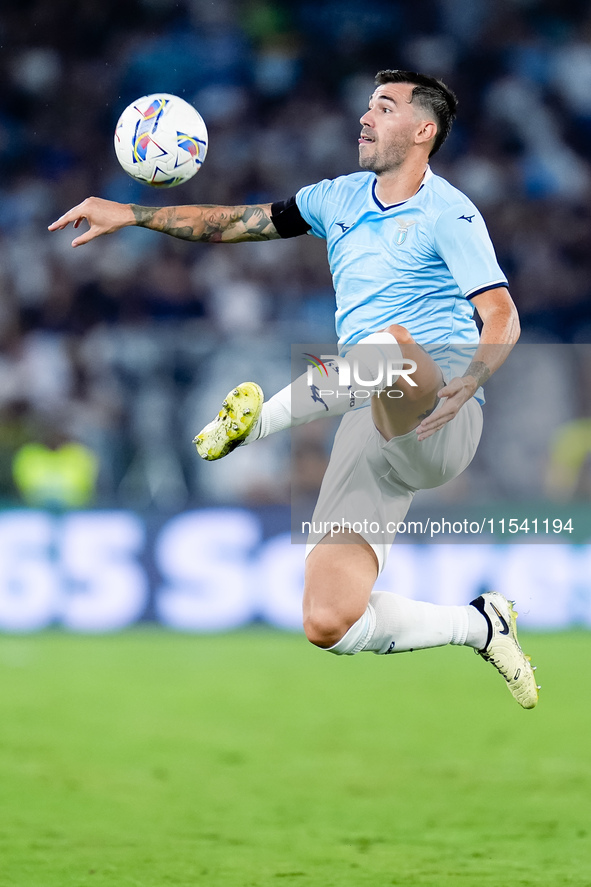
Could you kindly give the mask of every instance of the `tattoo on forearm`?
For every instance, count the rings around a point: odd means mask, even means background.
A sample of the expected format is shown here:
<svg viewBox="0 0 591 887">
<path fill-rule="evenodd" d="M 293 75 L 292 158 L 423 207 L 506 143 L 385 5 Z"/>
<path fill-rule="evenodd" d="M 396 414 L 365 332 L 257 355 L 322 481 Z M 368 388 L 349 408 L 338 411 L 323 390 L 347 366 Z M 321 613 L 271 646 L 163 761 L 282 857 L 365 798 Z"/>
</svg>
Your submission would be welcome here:
<svg viewBox="0 0 591 887">
<path fill-rule="evenodd" d="M 194 237 L 194 229 L 190 226 L 175 227 L 171 226 L 160 229 L 165 233 L 180 239 L 191 240 L 201 239 Z"/>
<path fill-rule="evenodd" d="M 206 205 L 183 207 L 145 207 L 131 204 L 131 208 L 138 226 L 147 227 L 186 240 L 205 242 L 235 241 L 248 240 L 257 241 L 275 239 L 279 236 L 265 207 L 261 206 L 247 206 L 225 207 L 213 205 Z"/>
<path fill-rule="evenodd" d="M 157 207 L 148 207 L 132 204 L 130 205 L 138 226 L 148 226 L 154 216 L 161 208 Z"/>
<path fill-rule="evenodd" d="M 247 207 L 242 217 L 242 220 L 247 230 L 248 231 L 254 234 L 264 235 L 265 231 L 269 224 L 270 220 L 265 214 L 260 206 L 254 206 L 252 207 Z"/>
<path fill-rule="evenodd" d="M 476 379 L 479 387 L 487 381 L 491 374 L 489 367 L 482 361 L 472 361 L 463 376 L 471 376 Z"/>
</svg>

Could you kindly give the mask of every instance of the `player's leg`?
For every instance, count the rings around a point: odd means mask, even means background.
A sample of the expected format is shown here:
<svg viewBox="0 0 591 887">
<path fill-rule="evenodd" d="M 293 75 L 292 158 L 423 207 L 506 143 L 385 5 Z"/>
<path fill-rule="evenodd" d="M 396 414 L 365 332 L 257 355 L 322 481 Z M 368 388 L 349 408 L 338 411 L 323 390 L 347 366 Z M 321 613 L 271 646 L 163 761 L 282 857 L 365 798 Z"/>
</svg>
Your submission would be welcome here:
<svg viewBox="0 0 591 887">
<path fill-rule="evenodd" d="M 314 421 L 319 418 L 340 417 L 360 406 L 365 406 L 374 391 L 381 391 L 387 387 L 387 366 L 404 369 L 405 357 L 393 333 L 385 330 L 370 334 L 348 349 L 343 357 L 339 356 L 323 357 L 322 368 L 311 368 L 275 395 L 263 405 L 259 422 L 249 437 L 249 442 L 266 436 L 288 427 L 294 427 Z M 398 373 L 392 369 L 391 375 L 398 379 Z"/>
<path fill-rule="evenodd" d="M 486 646 L 488 628 L 486 617 L 474 606 L 445 606 L 412 600 L 397 594 L 372 590 L 378 574 L 378 560 L 371 546 L 359 534 L 344 532 L 327 539 L 314 547 L 307 557 L 303 609 L 305 634 L 313 644 L 338 655 L 352 655 L 363 650 L 383 654 L 430 648 L 450 644 L 467 645 L 479 650 Z"/>
<path fill-rule="evenodd" d="M 342 360 L 336 357 L 324 359 L 324 374 L 311 385 L 307 372 L 266 401 L 259 386 L 252 382 L 242 383 L 226 396 L 219 414 L 194 439 L 200 457 L 210 461 L 222 458 L 239 445 L 250 443 L 274 433 L 322 418 L 342 416 L 366 402 L 370 392 L 375 392 L 371 400 L 374 423 L 384 438 L 388 440 L 413 430 L 438 405 L 437 393 L 444 383 L 440 368 L 420 345 L 416 343 L 405 327 L 393 323 L 387 330 L 369 335 L 347 351 L 344 361 L 350 369 L 354 366 L 354 376 L 367 381 L 367 386 L 350 379 L 351 384 L 342 384 Z M 410 366 L 414 369 L 401 373 L 392 386 L 387 386 L 386 366 Z"/>
<path fill-rule="evenodd" d="M 342 367 L 338 358 L 324 360 L 326 376 L 317 380 L 318 384 L 310 385 L 308 374 L 304 374 L 264 404 L 257 426 L 249 436 L 249 442 L 288 427 L 293 427 L 324 417 L 344 415 L 364 402 L 371 392 L 375 392 L 371 400 L 374 423 L 385 439 L 403 435 L 416 428 L 425 417 L 435 409 L 439 401 L 437 393 L 445 383 L 441 370 L 430 355 L 413 338 L 406 328 L 395 323 L 381 332 L 370 334 L 346 352 L 344 360 L 349 370 L 354 369 L 348 387 L 342 383 Z M 388 375 L 384 368 L 397 366 L 404 371 L 399 374 L 392 372 L 395 384 L 387 385 Z"/>
<path fill-rule="evenodd" d="M 378 571 L 378 561 L 370 545 L 361 537 L 354 534 L 344 534 L 314 548 L 307 557 L 303 608 L 305 632 L 309 640 L 317 646 L 337 655 L 353 655 L 366 650 L 383 655 L 443 646 L 448 644 L 470 646 L 487 661 L 491 662 L 504 678 L 512 695 L 523 708 L 531 709 L 538 703 L 538 692 L 529 657 L 524 654 L 518 642 L 516 630 L 516 614 L 510 601 L 497 592 L 484 593 L 466 606 L 446 606 L 411 600 L 397 594 L 372 590 Z"/>
<path fill-rule="evenodd" d="M 393 324 L 385 331 L 394 337 L 400 349 L 402 359 L 412 362 L 417 368 L 410 374 L 402 374 L 391 387 L 378 392 L 372 399 L 372 413 L 375 426 L 386 440 L 404 435 L 418 427 L 421 421 L 435 409 L 439 402 L 437 393 L 445 384 L 441 370 L 430 355 L 416 342 L 405 327 Z"/>
<path fill-rule="evenodd" d="M 320 647 L 329 649 L 339 642 L 354 624 L 360 623 L 366 613 L 370 596 L 378 574 L 378 563 L 374 552 L 361 536 L 351 532 L 327 537 L 314 547 L 306 558 L 303 609 L 304 630 L 310 642 Z"/>
<path fill-rule="evenodd" d="M 351 655 L 363 651 L 387 654 L 452 644 L 471 646 L 501 673 L 515 699 L 525 708 L 533 708 L 537 702 L 537 690 L 533 670 L 518 641 L 512 604 L 495 591 L 483 594 L 469 605 L 448 607 L 410 599 L 401 594 L 373 590 L 374 584 L 386 561 L 397 529 L 405 518 L 413 497 L 413 489 L 436 486 L 459 474 L 472 459 L 480 436 L 482 413 L 477 401 L 472 401 L 436 434 L 420 442 L 412 431 L 385 442 L 366 409 L 347 416 L 341 422 L 310 527 L 309 547 L 305 573 L 304 624 L 307 637 L 316 645 L 337 654 Z M 359 525 L 358 533 L 350 531 Z"/>
<path fill-rule="evenodd" d="M 386 384 L 385 366 L 389 363 L 394 365 L 401 364 L 404 358 L 395 338 L 390 332 L 384 331 L 367 336 L 349 350 L 345 359 L 336 356 L 324 359 L 322 373 L 311 383 L 307 372 L 265 401 L 259 386 L 251 382 L 241 383 L 226 396 L 219 414 L 194 439 L 199 455 L 209 461 L 220 459 L 239 445 L 250 443 L 274 433 L 322 418 L 343 416 L 361 404 L 365 405 L 372 392 L 384 388 Z M 370 380 L 381 379 L 376 385 L 361 386 L 342 382 L 343 364 L 354 366 L 359 378 Z M 360 389 L 360 397 L 355 396 L 356 389 Z"/>
</svg>

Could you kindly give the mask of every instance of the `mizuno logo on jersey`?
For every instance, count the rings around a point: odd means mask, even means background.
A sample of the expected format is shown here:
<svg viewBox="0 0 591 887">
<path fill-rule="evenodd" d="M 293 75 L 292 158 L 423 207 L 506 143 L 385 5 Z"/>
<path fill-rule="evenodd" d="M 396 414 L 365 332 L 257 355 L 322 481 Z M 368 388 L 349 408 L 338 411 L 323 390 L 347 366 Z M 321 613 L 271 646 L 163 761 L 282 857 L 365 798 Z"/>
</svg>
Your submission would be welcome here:
<svg viewBox="0 0 591 887">
<path fill-rule="evenodd" d="M 349 230 L 351 226 L 346 225 L 345 223 L 337 222 L 337 226 L 341 228 L 344 234 L 347 230 Z"/>
<path fill-rule="evenodd" d="M 402 245 L 405 241 L 408 233 L 408 229 L 414 225 L 417 224 L 416 220 L 401 220 L 396 218 L 395 221 L 398 226 L 399 230 L 395 241 L 396 245 Z"/>
<path fill-rule="evenodd" d="M 470 216 L 463 215 L 459 217 L 458 216 L 458 220 L 465 220 L 470 223 L 472 223 L 472 219 L 474 218 L 474 214 Z"/>
</svg>

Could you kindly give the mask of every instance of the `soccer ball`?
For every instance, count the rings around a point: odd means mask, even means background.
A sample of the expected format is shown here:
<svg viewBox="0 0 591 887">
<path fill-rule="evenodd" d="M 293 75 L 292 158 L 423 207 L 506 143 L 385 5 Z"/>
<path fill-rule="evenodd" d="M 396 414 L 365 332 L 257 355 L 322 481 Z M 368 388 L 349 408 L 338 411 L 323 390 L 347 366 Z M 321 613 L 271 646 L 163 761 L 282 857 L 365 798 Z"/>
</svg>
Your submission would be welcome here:
<svg viewBox="0 0 591 887">
<path fill-rule="evenodd" d="M 115 130 L 114 141 L 116 156 L 124 170 L 132 177 L 150 186 L 168 188 L 186 182 L 198 171 L 206 156 L 208 144 L 208 138 L 206 126 L 201 116 L 194 107 L 179 97 L 164 93 L 159 93 L 140 98 L 125 109 L 120 117 Z"/>
</svg>

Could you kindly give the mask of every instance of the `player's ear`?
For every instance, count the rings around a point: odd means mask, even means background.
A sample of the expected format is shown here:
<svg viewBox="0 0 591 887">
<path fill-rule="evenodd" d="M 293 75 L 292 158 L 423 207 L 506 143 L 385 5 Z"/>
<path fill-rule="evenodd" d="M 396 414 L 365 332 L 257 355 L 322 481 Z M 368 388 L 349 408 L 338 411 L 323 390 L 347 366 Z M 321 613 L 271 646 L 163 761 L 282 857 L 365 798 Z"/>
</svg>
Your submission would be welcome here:
<svg viewBox="0 0 591 887">
<path fill-rule="evenodd" d="M 416 143 L 421 144 L 432 141 L 437 136 L 437 126 L 434 121 L 426 120 L 422 120 L 416 135 Z"/>
</svg>

